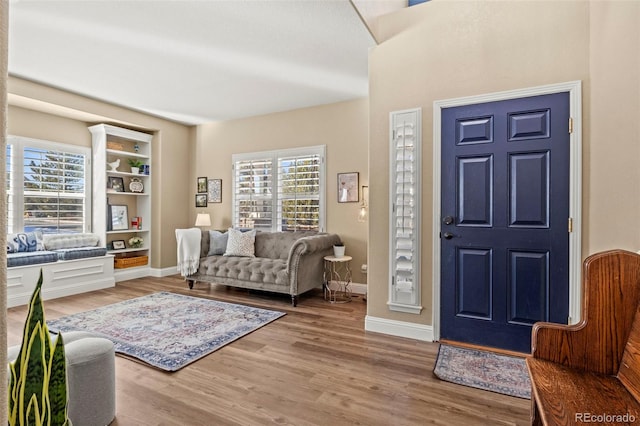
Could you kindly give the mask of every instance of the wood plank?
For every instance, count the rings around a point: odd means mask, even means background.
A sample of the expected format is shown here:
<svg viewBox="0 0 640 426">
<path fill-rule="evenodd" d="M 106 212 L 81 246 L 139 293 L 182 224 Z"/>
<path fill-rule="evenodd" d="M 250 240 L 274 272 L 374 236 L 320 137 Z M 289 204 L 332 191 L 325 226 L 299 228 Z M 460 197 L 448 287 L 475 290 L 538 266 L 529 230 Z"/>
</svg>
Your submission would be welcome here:
<svg viewBox="0 0 640 426">
<path fill-rule="evenodd" d="M 432 373 L 439 344 L 363 331 L 367 305 L 360 297 L 347 304 L 331 304 L 323 300 L 321 292 L 303 295 L 295 309 L 290 305 L 290 297 L 200 284 L 191 291 L 179 276 L 162 278 L 143 278 L 118 283 L 114 288 L 52 300 L 45 301 L 46 318 L 52 319 L 160 291 L 165 291 L 284 311 L 287 315 L 174 373 L 166 373 L 125 358 L 116 358 L 117 414 L 112 426 L 147 425 L 258 425 L 276 423 L 286 425 L 342 425 L 355 424 L 378 425 L 529 425 L 530 401 L 440 381 Z M 13 345 L 20 342 L 26 310 L 25 306 L 8 309 L 8 344 Z"/>
</svg>

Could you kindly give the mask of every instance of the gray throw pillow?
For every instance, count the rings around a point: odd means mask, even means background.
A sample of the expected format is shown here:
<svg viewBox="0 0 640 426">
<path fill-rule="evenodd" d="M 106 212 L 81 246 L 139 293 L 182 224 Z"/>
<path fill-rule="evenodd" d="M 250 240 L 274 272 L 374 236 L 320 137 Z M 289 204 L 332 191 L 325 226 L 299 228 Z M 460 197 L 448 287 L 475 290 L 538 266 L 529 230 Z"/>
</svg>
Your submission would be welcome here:
<svg viewBox="0 0 640 426">
<path fill-rule="evenodd" d="M 220 255 L 224 254 L 226 249 L 228 237 L 228 232 L 223 233 L 213 230 L 209 230 L 210 241 L 210 245 L 209 249 L 208 256 L 216 255 Z"/>
</svg>

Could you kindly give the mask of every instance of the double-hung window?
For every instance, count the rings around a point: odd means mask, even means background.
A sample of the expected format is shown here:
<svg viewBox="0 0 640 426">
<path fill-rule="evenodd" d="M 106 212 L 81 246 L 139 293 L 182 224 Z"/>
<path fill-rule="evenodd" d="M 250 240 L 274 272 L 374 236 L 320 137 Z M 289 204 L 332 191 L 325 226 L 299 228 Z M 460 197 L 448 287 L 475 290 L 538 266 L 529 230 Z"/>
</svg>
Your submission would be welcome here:
<svg viewBox="0 0 640 426">
<path fill-rule="evenodd" d="M 69 233 L 90 231 L 91 211 L 90 148 L 14 136 L 9 136 L 7 146 L 7 189 L 8 211 L 8 232 L 15 232 L 39 230 L 45 233 Z"/>
<path fill-rule="evenodd" d="M 301 148 L 233 155 L 233 223 L 234 227 L 260 229 L 274 231 L 325 230 L 325 145 Z"/>
</svg>

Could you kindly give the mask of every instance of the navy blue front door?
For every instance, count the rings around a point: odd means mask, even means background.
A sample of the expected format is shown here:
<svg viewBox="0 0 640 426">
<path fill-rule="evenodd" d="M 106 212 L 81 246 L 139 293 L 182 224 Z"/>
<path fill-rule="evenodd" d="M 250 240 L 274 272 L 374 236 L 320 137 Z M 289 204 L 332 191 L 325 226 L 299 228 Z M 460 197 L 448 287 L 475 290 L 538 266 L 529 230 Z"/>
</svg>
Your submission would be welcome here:
<svg viewBox="0 0 640 426">
<path fill-rule="evenodd" d="M 442 109 L 441 262 L 441 315 L 440 338 L 530 353 L 531 325 L 537 321 L 568 323 L 569 201 L 569 93 L 539 96 Z"/>
</svg>

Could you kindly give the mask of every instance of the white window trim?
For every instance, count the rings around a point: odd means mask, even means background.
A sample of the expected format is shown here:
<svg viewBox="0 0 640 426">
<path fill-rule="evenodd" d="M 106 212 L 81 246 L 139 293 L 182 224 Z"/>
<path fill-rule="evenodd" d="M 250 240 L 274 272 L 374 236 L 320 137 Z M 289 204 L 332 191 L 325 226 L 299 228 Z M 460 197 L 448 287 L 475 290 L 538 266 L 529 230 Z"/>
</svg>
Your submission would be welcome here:
<svg viewBox="0 0 640 426">
<path fill-rule="evenodd" d="M 10 175 L 10 185 L 13 190 L 11 204 L 14 208 L 13 223 L 10 224 L 13 232 L 18 232 L 24 230 L 24 186 L 23 177 L 24 147 L 26 147 L 71 153 L 85 155 L 85 160 L 84 164 L 85 170 L 84 176 L 85 182 L 84 190 L 85 208 L 85 212 L 83 220 L 83 232 L 91 232 L 91 226 L 92 202 L 91 157 L 92 153 L 91 148 L 87 147 L 44 140 L 12 135 L 7 136 L 7 145 L 12 145 L 12 157 Z"/>
<path fill-rule="evenodd" d="M 237 162 L 256 160 L 260 159 L 271 158 L 274 169 L 271 192 L 272 192 L 272 211 L 273 213 L 271 230 L 274 232 L 278 230 L 277 216 L 278 190 L 278 159 L 285 157 L 309 155 L 318 155 L 321 159 L 319 167 L 320 174 L 319 191 L 320 196 L 319 203 L 319 227 L 318 232 L 326 232 L 326 145 L 319 145 L 315 146 L 304 147 L 237 154 L 232 154 L 232 220 L 235 227 L 236 209 L 236 174 L 235 166 Z"/>
</svg>

